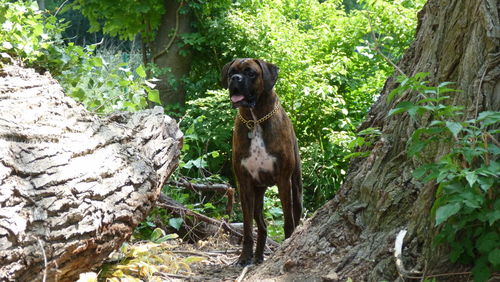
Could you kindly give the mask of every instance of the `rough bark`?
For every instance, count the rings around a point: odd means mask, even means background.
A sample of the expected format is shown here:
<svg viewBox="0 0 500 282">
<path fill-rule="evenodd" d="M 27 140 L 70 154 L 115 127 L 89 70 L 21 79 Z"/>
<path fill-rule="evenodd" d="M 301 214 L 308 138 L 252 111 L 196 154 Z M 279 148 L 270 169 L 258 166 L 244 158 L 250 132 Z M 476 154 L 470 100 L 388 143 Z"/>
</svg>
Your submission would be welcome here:
<svg viewBox="0 0 500 282">
<path fill-rule="evenodd" d="M 403 229 L 409 230 L 404 241 L 403 260 L 407 269 L 425 270 L 426 274 L 449 272 L 461 269 L 447 260 L 447 249 L 431 247 L 431 242 L 436 232 L 429 212 L 434 199 L 435 185 L 424 185 L 412 178 L 412 172 L 420 161 L 408 157 L 405 151 L 408 138 L 417 125 L 406 115 L 387 118 L 388 111 L 398 102 L 416 99 L 411 95 L 406 95 L 390 104 L 385 103 L 387 94 L 397 86 L 394 78 L 389 78 L 378 100 L 374 105 L 361 128 L 377 127 L 383 132 L 380 140 L 371 148 L 365 148 L 372 153 L 366 158 L 352 161 L 344 184 L 334 199 L 321 208 L 294 233 L 270 259 L 247 276 L 249 280 L 257 281 L 266 278 L 291 280 L 305 278 L 312 280 L 344 280 L 350 277 L 357 281 L 397 280 L 399 276 L 393 257 L 394 240 L 398 232 Z M 464 91 L 456 94 L 450 104 L 466 106 L 464 119 L 473 117 L 479 112 L 486 110 L 500 110 L 500 29 L 499 10 L 500 0 L 430 0 L 419 14 L 419 22 L 415 41 L 406 53 L 399 66 L 408 76 L 420 72 L 430 72 L 430 81 L 434 83 L 448 81 L 456 82 L 455 87 Z M 435 160 L 449 150 L 449 145 L 442 144 L 429 150 L 428 160 Z M 458 281 L 464 277 L 450 276 L 438 278 Z"/>
<path fill-rule="evenodd" d="M 173 105 L 177 104 L 183 106 L 185 102 L 185 91 L 182 79 L 187 76 L 191 65 L 191 56 L 186 46 L 181 47 L 179 43 L 179 36 L 184 33 L 188 33 L 192 31 L 190 14 L 180 10 L 186 6 L 185 1 L 169 0 L 164 0 L 166 12 L 163 16 L 160 26 L 152 46 L 152 62 L 156 64 L 160 68 L 167 68 L 169 71 L 159 76 L 160 81 L 158 82 L 156 87 L 160 93 L 160 98 L 163 105 Z"/>
<path fill-rule="evenodd" d="M 99 118 L 68 97 L 64 96 L 61 87 L 48 75 L 39 75 L 35 71 L 14 66 L 8 66 L 0 69 L 0 203 L 0 280 L 25 281 L 40 281 L 45 275 L 48 281 L 69 281 L 101 262 L 131 236 L 134 227 L 144 219 L 158 197 L 162 186 L 176 167 L 182 141 L 182 134 L 174 120 L 162 114 L 164 109 L 160 108 L 134 113 L 119 113 L 103 118 Z"/>
</svg>

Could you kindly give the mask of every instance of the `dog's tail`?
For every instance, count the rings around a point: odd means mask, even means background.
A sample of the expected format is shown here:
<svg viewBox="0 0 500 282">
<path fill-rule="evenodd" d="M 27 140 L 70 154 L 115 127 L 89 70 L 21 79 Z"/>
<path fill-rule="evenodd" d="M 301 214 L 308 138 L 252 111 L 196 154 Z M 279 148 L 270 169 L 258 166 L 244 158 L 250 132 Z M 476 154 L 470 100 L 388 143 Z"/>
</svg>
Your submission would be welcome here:
<svg viewBox="0 0 500 282">
<path fill-rule="evenodd" d="M 291 179 L 292 183 L 292 191 L 293 211 L 295 227 L 299 225 L 302 215 L 303 206 L 302 202 L 303 194 L 302 196 L 303 190 L 301 167 L 301 164 L 299 150 L 297 142 L 295 142 L 294 147 L 294 151 L 296 163 Z"/>
</svg>

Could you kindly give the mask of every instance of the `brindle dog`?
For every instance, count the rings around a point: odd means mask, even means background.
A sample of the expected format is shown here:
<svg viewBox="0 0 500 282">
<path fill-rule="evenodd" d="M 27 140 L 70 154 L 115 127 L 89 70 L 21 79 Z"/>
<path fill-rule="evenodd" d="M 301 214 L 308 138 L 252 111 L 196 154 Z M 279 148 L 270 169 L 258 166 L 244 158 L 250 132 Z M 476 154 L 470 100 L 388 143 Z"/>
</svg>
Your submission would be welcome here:
<svg viewBox="0 0 500 282">
<path fill-rule="evenodd" d="M 277 185 L 284 216 L 284 224 L 285 238 L 289 238 L 299 223 L 302 213 L 302 190 L 301 167 L 297 141 L 291 121 L 282 107 L 278 98 L 273 88 L 276 82 L 278 74 L 278 68 L 274 65 L 260 60 L 248 59 L 235 59 L 224 66 L 222 72 L 222 83 L 224 87 L 229 89 L 230 99 L 234 108 L 239 108 L 234 127 L 232 146 L 232 161 L 233 169 L 239 185 L 241 203 L 244 220 L 244 228 L 243 249 L 238 261 L 240 265 L 262 262 L 267 234 L 267 230 L 262 211 L 265 190 L 272 185 Z M 258 228 L 256 250 L 253 254 L 253 219 L 255 219 Z"/>
</svg>

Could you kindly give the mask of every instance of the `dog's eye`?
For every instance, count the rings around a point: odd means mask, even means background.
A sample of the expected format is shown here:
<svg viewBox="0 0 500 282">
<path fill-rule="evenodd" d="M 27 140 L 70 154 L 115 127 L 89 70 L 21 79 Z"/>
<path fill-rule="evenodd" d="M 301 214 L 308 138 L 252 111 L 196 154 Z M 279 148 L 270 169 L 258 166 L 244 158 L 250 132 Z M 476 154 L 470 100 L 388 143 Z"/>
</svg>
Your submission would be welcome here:
<svg viewBox="0 0 500 282">
<path fill-rule="evenodd" d="M 250 77 L 252 78 L 256 76 L 256 74 L 254 70 L 249 68 L 248 68 L 244 70 L 245 74 Z"/>
</svg>

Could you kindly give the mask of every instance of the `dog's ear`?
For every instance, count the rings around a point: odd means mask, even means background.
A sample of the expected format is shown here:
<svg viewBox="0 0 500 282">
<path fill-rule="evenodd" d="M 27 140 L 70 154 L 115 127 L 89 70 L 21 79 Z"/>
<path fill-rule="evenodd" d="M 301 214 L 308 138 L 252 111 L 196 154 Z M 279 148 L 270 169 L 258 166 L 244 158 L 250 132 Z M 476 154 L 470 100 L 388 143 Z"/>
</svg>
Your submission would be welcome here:
<svg viewBox="0 0 500 282">
<path fill-rule="evenodd" d="M 264 89 L 266 92 L 271 91 L 275 84 L 277 80 L 278 74 L 278 68 L 276 65 L 266 62 L 262 60 L 256 60 L 257 64 L 258 63 L 262 70 L 262 74 L 264 82 Z"/>
<path fill-rule="evenodd" d="M 224 65 L 223 69 L 222 67 L 221 78 L 221 83 L 224 89 L 227 89 L 228 87 L 228 71 L 230 67 L 236 60 L 237 59 L 235 59 L 230 62 Z"/>
</svg>

